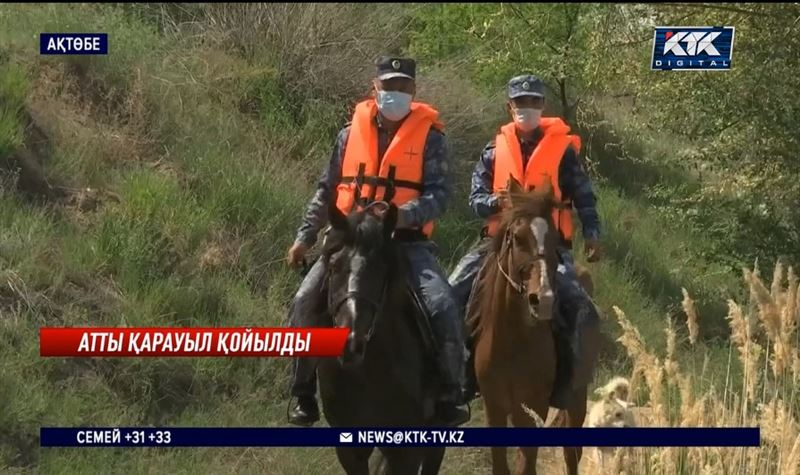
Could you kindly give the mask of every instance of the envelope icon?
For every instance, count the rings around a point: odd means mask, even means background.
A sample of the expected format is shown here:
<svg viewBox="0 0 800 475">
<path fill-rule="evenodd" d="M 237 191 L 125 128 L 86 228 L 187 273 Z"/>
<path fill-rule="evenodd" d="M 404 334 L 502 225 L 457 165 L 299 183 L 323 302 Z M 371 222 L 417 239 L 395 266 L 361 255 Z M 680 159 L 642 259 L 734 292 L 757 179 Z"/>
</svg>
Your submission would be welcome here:
<svg viewBox="0 0 800 475">
<path fill-rule="evenodd" d="M 352 432 L 341 432 L 339 436 L 339 442 L 342 443 L 352 443 L 353 439 L 353 435 Z"/>
</svg>

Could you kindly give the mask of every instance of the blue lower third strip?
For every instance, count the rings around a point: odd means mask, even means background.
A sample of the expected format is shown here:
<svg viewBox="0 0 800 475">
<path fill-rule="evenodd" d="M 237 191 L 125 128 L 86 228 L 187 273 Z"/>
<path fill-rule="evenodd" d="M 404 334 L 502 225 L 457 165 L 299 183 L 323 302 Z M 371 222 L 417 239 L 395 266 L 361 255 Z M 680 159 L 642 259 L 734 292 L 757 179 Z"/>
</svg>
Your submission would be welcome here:
<svg viewBox="0 0 800 475">
<path fill-rule="evenodd" d="M 321 428 L 156 428 L 151 427 L 127 428 L 64 428 L 42 427 L 40 431 L 40 447 L 321 447 L 344 446 L 436 446 L 459 447 L 511 447 L 524 446 L 550 447 L 573 446 L 598 447 L 756 447 L 760 445 L 760 428 L 474 428 L 452 429 L 448 428 L 388 429 L 355 428 L 349 429 Z"/>
</svg>

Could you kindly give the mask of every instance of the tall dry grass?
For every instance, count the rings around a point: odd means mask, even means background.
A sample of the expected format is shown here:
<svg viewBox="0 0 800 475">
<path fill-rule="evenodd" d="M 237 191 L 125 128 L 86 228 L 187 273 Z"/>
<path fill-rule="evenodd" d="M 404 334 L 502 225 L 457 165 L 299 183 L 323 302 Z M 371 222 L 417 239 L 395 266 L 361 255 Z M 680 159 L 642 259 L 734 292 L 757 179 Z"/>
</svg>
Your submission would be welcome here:
<svg viewBox="0 0 800 475">
<path fill-rule="evenodd" d="M 343 4 L 304 3 L 229 3 L 202 5 L 202 29 L 204 37 L 210 36 L 239 51 L 248 59 L 258 62 L 268 61 L 273 65 L 283 80 L 291 89 L 292 94 L 304 99 L 346 101 L 368 93 L 370 81 L 374 74 L 374 61 L 380 54 L 399 54 L 404 36 L 408 34 L 411 23 L 410 12 L 416 7 L 399 4 L 379 4 L 359 3 Z"/>
<path fill-rule="evenodd" d="M 680 366 L 674 355 L 681 351 L 694 351 L 708 354 L 696 343 L 701 321 L 689 293 L 684 290 L 683 310 L 687 318 L 688 340 L 680 341 L 671 319 L 667 319 L 666 332 L 667 349 L 665 358 L 660 358 L 650 349 L 622 310 L 615 306 L 614 310 L 623 332 L 619 340 L 634 363 L 631 394 L 648 394 L 637 401 L 642 408 L 638 416 L 642 426 L 685 427 L 761 427 L 762 445 L 758 448 L 621 448 L 616 451 L 610 473 L 643 474 L 726 474 L 730 473 L 800 475 L 800 401 L 796 387 L 800 373 L 800 356 L 797 326 L 800 315 L 800 290 L 794 269 L 777 262 L 771 285 L 767 286 L 757 273 L 744 269 L 743 276 L 752 300 L 746 307 L 730 299 L 728 319 L 731 330 L 731 353 L 725 387 L 721 394 L 703 380 L 704 370 L 700 375 Z"/>
</svg>

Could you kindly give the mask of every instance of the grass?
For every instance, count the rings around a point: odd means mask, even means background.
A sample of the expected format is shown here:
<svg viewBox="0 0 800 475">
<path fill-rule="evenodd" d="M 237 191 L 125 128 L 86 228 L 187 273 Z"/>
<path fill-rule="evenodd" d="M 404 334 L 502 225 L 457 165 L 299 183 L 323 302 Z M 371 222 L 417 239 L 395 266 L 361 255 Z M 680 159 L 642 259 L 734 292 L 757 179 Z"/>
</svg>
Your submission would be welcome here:
<svg viewBox="0 0 800 475">
<path fill-rule="evenodd" d="M 351 75 L 334 75 L 341 84 L 291 83 L 316 79 L 279 76 L 280 57 L 245 58 L 215 35 L 168 33 L 127 9 L 108 6 L 0 6 L 0 165 L 12 150 L 25 145 L 22 116 L 28 112 L 51 140 L 52 154 L 39 156 L 47 177 L 69 188 L 68 198 L 43 203 L 29 200 L 14 189 L 15 174 L 3 172 L 0 193 L 0 408 L 0 471 L 56 473 L 130 472 L 221 473 L 328 473 L 337 463 L 332 449 L 150 449 L 138 451 L 102 449 L 38 449 L 38 426 L 107 425 L 285 426 L 288 359 L 40 359 L 35 345 L 40 325 L 176 325 L 282 326 L 287 304 L 300 279 L 284 267 L 283 258 L 337 131 L 347 118 L 339 97 L 355 97 Z M 719 394 L 741 394 L 741 371 L 725 345 L 714 339 L 728 334 L 724 298 L 742 299 L 738 278 L 701 253 L 708 246 L 692 227 L 653 211 L 645 189 L 632 187 L 646 172 L 633 167 L 615 175 L 613 154 L 590 153 L 605 167 L 597 187 L 609 258 L 591 268 L 607 333 L 617 336 L 622 330 L 613 322 L 614 306 L 624 309 L 653 354 L 662 359 L 670 347 L 662 325 L 667 314 L 680 319 L 684 286 L 697 301 L 701 337 L 675 354 L 681 373 L 689 375 L 697 395 L 714 386 Z M 486 109 L 492 98 L 453 96 L 453 85 L 470 86 L 457 72 L 441 66 L 419 85 L 425 99 L 440 105 L 449 122 L 457 184 L 449 211 L 436 228 L 441 264 L 449 271 L 476 238 L 481 223 L 466 210 L 466 184 L 475 157 L 503 116 L 501 107 Z M 86 59 L 39 57 L 31 31 L 93 30 L 109 32 L 114 57 Z M 450 449 L 442 473 L 476 473 L 489 465 L 484 449 Z M 604 354 L 598 380 L 633 369 L 637 361 L 614 347 Z M 644 148 L 650 160 L 661 161 L 669 146 Z M 88 186 L 97 197 L 96 207 L 78 206 Z M 479 404 L 473 403 L 473 425 L 484 424 Z M 324 72 L 335 69 L 312 60 L 312 66 Z M 646 387 L 641 397 L 657 394 Z"/>
<path fill-rule="evenodd" d="M 22 143 L 22 130 L 18 115 L 23 106 L 27 93 L 27 80 L 24 68 L 18 65 L 11 65 L 0 56 L 0 65 L 3 69 L 0 73 L 0 157 L 8 154 Z"/>
</svg>

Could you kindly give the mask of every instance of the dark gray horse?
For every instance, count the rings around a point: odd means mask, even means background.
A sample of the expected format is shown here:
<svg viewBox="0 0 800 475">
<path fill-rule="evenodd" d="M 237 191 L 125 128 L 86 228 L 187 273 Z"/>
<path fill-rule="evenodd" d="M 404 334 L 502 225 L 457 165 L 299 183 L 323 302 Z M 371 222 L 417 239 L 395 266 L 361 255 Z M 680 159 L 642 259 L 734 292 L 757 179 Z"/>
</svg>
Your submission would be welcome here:
<svg viewBox="0 0 800 475">
<path fill-rule="evenodd" d="M 323 258 L 329 259 L 327 284 L 328 310 L 336 326 L 351 329 L 342 358 L 323 358 L 319 363 L 320 391 L 325 417 L 331 427 L 370 427 L 391 428 L 432 426 L 435 375 L 430 356 L 426 356 L 426 340 L 429 336 L 407 283 L 408 267 L 404 254 L 393 233 L 397 218 L 397 208 L 384 202 L 378 202 L 346 216 L 333 206 L 330 210 L 331 228 L 326 239 Z M 372 471 L 396 475 L 415 474 L 438 474 L 445 447 L 381 447 Z M 348 475 L 370 474 L 369 459 L 375 447 L 337 447 L 337 458 Z"/>
</svg>

